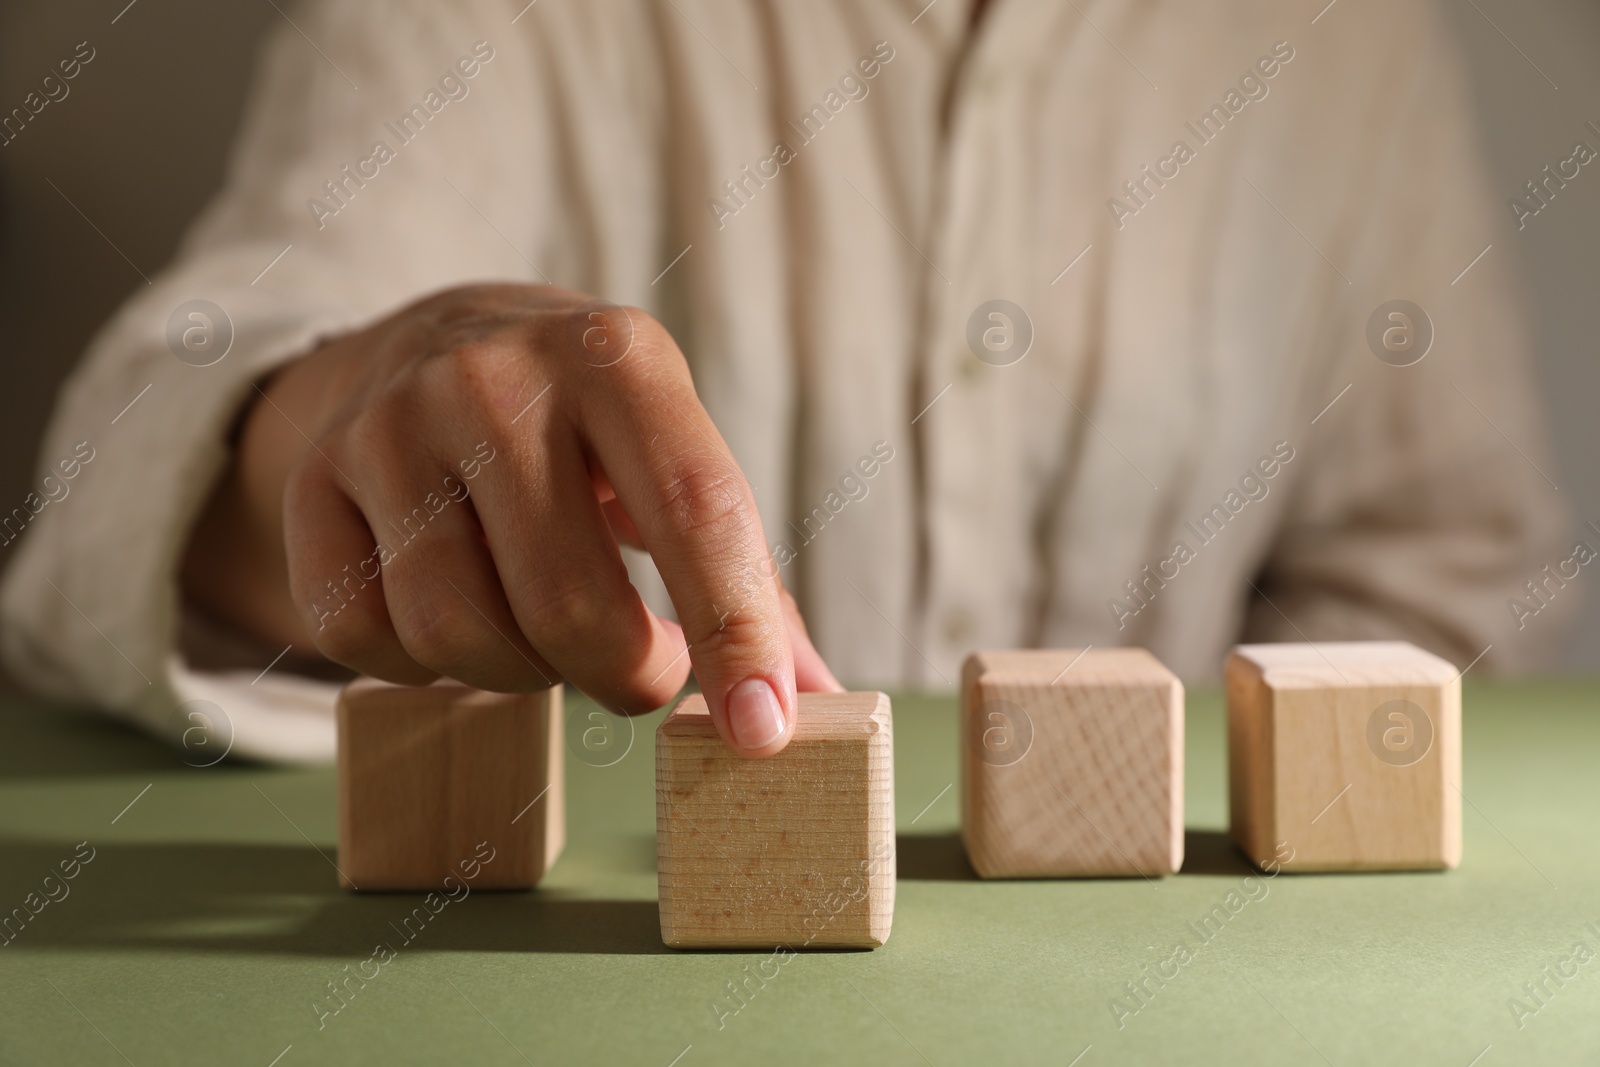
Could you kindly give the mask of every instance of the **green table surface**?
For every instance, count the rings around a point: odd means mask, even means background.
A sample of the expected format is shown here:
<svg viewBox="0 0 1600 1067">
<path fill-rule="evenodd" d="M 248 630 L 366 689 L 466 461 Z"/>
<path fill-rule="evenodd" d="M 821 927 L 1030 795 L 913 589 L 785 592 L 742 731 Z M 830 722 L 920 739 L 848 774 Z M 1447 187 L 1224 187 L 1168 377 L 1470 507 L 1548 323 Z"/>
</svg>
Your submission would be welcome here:
<svg viewBox="0 0 1600 1067">
<path fill-rule="evenodd" d="M 336 888 L 334 774 L 234 763 L 198 770 L 156 743 L 90 716 L 17 701 L 0 708 L 0 911 L 19 906 L 85 840 L 95 856 L 0 952 L 0 1062 L 34 1064 L 607 1064 L 808 1063 L 939 1064 L 1286 1063 L 1479 1065 L 1600 1062 L 1600 957 L 1574 958 L 1577 941 L 1600 950 L 1600 684 L 1469 684 L 1465 698 L 1465 861 L 1454 873 L 1289 875 L 1246 887 L 1248 868 L 1226 838 L 1226 761 L 1221 700 L 1213 693 L 1190 694 L 1187 741 L 1187 857 L 1182 874 L 1166 879 L 979 882 L 959 847 L 955 703 L 945 699 L 894 700 L 899 879 L 892 937 L 880 951 L 799 954 L 733 1013 L 726 987 L 771 954 L 668 951 L 659 941 L 654 848 L 653 735 L 661 713 L 635 721 L 636 739 L 624 759 L 601 769 L 568 757 L 568 848 L 542 887 L 530 893 L 475 893 L 446 907 L 407 945 L 393 931 L 421 896 L 351 894 Z M 1194 955 L 1120 1027 L 1110 1005 L 1184 940 Z M 401 947 L 338 1013 L 320 1020 L 312 1002 L 367 960 L 381 940 Z M 1187 925 L 1247 887 L 1256 895 L 1206 944 Z M 1543 980 L 1542 1005 L 1522 987 Z"/>
</svg>

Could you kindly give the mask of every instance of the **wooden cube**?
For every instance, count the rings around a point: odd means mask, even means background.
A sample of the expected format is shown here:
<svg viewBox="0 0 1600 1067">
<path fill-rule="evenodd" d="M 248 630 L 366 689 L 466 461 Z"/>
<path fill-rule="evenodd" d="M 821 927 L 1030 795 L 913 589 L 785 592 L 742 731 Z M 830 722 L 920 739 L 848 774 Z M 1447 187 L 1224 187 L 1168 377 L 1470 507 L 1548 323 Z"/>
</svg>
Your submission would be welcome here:
<svg viewBox="0 0 1600 1067">
<path fill-rule="evenodd" d="M 496 694 L 445 681 L 416 689 L 362 678 L 343 689 L 337 705 L 339 872 L 344 887 L 365 890 L 427 890 L 443 888 L 447 875 L 474 888 L 529 888 L 537 884 L 562 850 L 565 834 L 561 688 L 535 694 Z M 494 858 L 484 863 L 478 846 L 485 841 Z"/>
<path fill-rule="evenodd" d="M 798 726 L 788 746 L 774 757 L 753 761 L 734 754 L 715 732 L 704 698 L 697 694 L 684 698 L 658 729 L 656 747 L 657 842 L 662 940 L 680 948 L 871 947 L 882 945 L 890 934 L 896 879 L 891 702 L 883 693 L 800 694 Z"/>
<path fill-rule="evenodd" d="M 1016 878 L 1161 875 L 1177 872 L 1183 860 L 1184 746 L 1184 693 L 1181 681 L 1143 648 L 979 651 L 965 661 L 962 683 L 962 835 L 971 864 L 984 878 Z"/>
<path fill-rule="evenodd" d="M 1461 740 L 1459 672 L 1446 661 L 1405 642 L 1332 642 L 1314 644 L 1242 645 L 1233 650 L 1226 667 L 1231 825 L 1233 838 L 1257 866 L 1306 871 L 1441 869 L 1457 867 L 1461 857 Z"/>
</svg>

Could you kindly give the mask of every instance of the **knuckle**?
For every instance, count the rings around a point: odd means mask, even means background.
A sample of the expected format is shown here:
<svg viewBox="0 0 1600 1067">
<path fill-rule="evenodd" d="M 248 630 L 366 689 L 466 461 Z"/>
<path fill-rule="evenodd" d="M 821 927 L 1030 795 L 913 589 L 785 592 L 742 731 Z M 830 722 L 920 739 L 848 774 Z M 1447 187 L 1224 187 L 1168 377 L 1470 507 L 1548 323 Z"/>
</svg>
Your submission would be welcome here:
<svg viewBox="0 0 1600 1067">
<path fill-rule="evenodd" d="M 448 378 L 444 389 L 434 391 L 430 383 L 418 392 L 424 397 L 422 411 L 413 411 L 409 403 L 400 408 L 404 417 L 391 430 L 405 435 L 400 440 L 414 440 L 416 426 L 437 410 L 436 392 L 450 398 L 478 433 L 499 449 L 507 447 L 514 436 L 513 425 L 540 389 L 528 359 L 529 345 L 500 336 L 467 340 L 451 348 L 446 357 Z"/>
<path fill-rule="evenodd" d="M 663 371 L 687 373 L 687 362 L 666 328 L 647 311 L 634 307 L 593 300 L 566 313 L 565 333 L 578 357 L 590 367 L 608 369 L 624 387 L 640 381 L 654 381 L 662 377 Z"/>
<path fill-rule="evenodd" d="M 713 660 L 725 659 L 734 653 L 747 654 L 750 649 L 765 648 L 782 638 L 781 623 L 776 624 L 771 613 L 759 612 L 745 608 L 723 613 L 706 624 L 704 633 L 692 634 L 686 629 L 686 634 L 701 657 Z"/>
<path fill-rule="evenodd" d="M 570 310 L 563 315 L 563 333 L 576 354 L 586 365 L 603 367 L 613 365 L 624 359 L 631 349 L 635 338 L 634 324 L 626 309 L 608 304 L 591 302 Z"/>
<path fill-rule="evenodd" d="M 625 337 L 642 327 L 651 318 L 645 313 L 632 308 L 603 301 L 590 301 L 566 311 L 569 326 L 577 330 L 580 337 L 588 333 L 597 345 L 608 337 Z"/>
<path fill-rule="evenodd" d="M 513 324 L 528 321 L 537 316 L 544 299 L 540 286 L 518 283 L 471 283 L 446 289 L 422 300 L 416 306 L 420 322 L 430 327 L 445 346 L 477 338 L 492 337 Z"/>
<path fill-rule="evenodd" d="M 353 424 L 337 423 L 319 428 L 307 427 L 308 436 L 300 438 L 306 443 L 288 458 L 284 487 L 283 506 L 286 521 L 297 521 L 305 527 L 314 528 L 323 521 L 328 507 L 340 497 L 349 495 L 345 474 L 360 471 L 361 465 L 367 458 L 359 446 L 360 436 L 352 431 L 361 419 L 358 415 Z"/>
<path fill-rule="evenodd" d="M 491 379 L 498 376 L 500 369 L 506 362 L 508 346 L 495 338 L 479 336 L 449 338 L 446 354 L 453 371 L 468 381 L 484 378 Z"/>
<path fill-rule="evenodd" d="M 307 615 L 307 623 L 312 641 L 319 653 L 329 660 L 359 671 L 381 651 L 381 635 L 360 616 L 354 613 L 345 619 L 336 618 L 340 611 L 324 614 L 313 605 Z"/>
<path fill-rule="evenodd" d="M 671 702 L 682 686 L 682 678 L 673 670 L 659 673 L 659 677 L 646 676 L 643 661 L 628 661 L 605 682 L 605 693 L 591 694 L 619 715 L 645 715 Z M 686 663 L 682 673 L 689 672 Z"/>
<path fill-rule="evenodd" d="M 678 347 L 667 328 L 654 316 L 641 308 L 630 306 L 619 306 L 618 309 L 626 316 L 631 327 L 643 346 L 649 351 L 668 351 L 675 356 L 681 357 Z"/>
<path fill-rule="evenodd" d="M 386 457 L 403 453 L 403 446 L 416 437 L 416 417 L 410 399 L 400 388 L 389 388 L 375 396 L 354 415 L 339 444 L 341 449 L 363 464 L 372 463 L 382 466 Z"/>
<path fill-rule="evenodd" d="M 669 704 L 682 686 L 673 684 L 679 680 L 669 670 L 667 678 L 655 681 L 630 679 L 620 682 L 613 699 L 617 711 L 628 716 L 647 714 Z"/>
<path fill-rule="evenodd" d="M 448 673 L 474 661 L 485 646 L 480 624 L 466 613 L 452 608 L 441 608 L 437 603 L 428 603 L 406 612 L 398 627 L 401 644 L 416 662 L 441 673 Z"/>
<path fill-rule="evenodd" d="M 303 455 L 299 460 L 292 464 L 286 477 L 284 487 L 283 503 L 286 531 L 293 532 L 297 526 L 313 524 L 318 499 L 320 495 L 321 481 Z"/>
<path fill-rule="evenodd" d="M 739 547 L 743 538 L 722 538 L 740 531 L 745 527 L 749 500 L 746 484 L 741 476 L 716 464 L 699 465 L 682 465 L 668 471 L 659 509 L 661 518 L 670 528 L 716 540 L 730 548 Z"/>
<path fill-rule="evenodd" d="M 436 308 L 443 322 L 499 313 L 525 305 L 536 298 L 540 287 L 530 283 L 506 282 L 466 282 L 449 286 L 424 299 L 423 303 Z"/>
<path fill-rule="evenodd" d="M 495 336 L 459 340 L 450 347 L 446 356 L 450 373 L 458 389 L 481 410 L 492 411 L 504 405 L 508 393 L 515 393 L 523 384 L 527 376 L 522 360 L 517 358 L 518 346 Z"/>
<path fill-rule="evenodd" d="M 589 578 L 572 578 L 564 580 L 554 580 L 528 592 L 523 613 L 526 628 L 535 638 L 536 647 L 542 643 L 577 644 L 592 641 L 605 629 L 608 618 L 613 613 L 596 581 Z"/>
</svg>

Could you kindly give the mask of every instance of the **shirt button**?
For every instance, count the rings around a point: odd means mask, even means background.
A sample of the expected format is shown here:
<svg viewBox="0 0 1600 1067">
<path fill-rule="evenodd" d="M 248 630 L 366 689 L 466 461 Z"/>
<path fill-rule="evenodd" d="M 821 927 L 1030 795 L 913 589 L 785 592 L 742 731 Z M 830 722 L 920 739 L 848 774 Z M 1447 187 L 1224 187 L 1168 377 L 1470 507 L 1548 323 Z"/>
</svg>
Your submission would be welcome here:
<svg viewBox="0 0 1600 1067">
<path fill-rule="evenodd" d="M 976 628 L 972 613 L 964 608 L 954 607 L 945 612 L 942 622 L 943 635 L 949 645 L 961 645 L 971 640 Z"/>
</svg>

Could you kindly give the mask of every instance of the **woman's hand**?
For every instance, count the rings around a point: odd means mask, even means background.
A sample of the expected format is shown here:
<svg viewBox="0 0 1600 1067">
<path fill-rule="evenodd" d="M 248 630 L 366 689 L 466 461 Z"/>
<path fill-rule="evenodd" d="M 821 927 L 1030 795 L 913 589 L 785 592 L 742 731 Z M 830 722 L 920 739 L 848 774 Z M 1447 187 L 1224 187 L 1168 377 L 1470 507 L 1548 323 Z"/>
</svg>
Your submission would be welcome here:
<svg viewBox="0 0 1600 1067">
<path fill-rule="evenodd" d="M 419 686 L 443 674 L 485 690 L 532 691 L 566 680 L 612 710 L 634 715 L 663 705 L 684 685 L 691 663 L 722 738 L 743 755 L 768 756 L 786 745 L 796 722 L 796 688 L 837 689 L 771 563 L 749 486 L 697 397 L 685 359 L 667 332 L 645 313 L 546 286 L 484 285 L 451 290 L 413 304 L 366 330 L 337 339 L 282 370 L 265 385 L 246 417 L 236 462 L 195 530 L 184 563 L 185 589 L 203 608 L 264 639 L 286 641 L 374 677 Z M 618 543 L 634 544 L 652 554 L 682 625 L 651 614 L 627 578 Z"/>
</svg>

